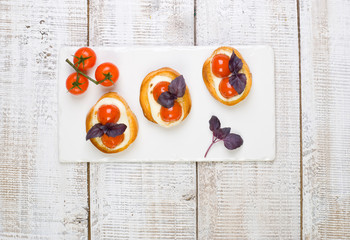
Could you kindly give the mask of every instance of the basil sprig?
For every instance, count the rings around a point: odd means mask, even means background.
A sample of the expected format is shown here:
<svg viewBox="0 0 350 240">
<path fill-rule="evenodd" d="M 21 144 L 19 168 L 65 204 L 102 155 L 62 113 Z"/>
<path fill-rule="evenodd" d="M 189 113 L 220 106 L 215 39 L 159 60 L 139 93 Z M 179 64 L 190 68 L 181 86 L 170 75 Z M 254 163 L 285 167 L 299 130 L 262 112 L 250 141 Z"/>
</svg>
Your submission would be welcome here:
<svg viewBox="0 0 350 240">
<path fill-rule="evenodd" d="M 209 151 L 214 144 L 218 142 L 223 141 L 224 145 L 227 149 L 231 150 L 235 149 L 239 147 L 243 144 L 243 140 L 241 136 L 237 134 L 233 133 L 230 133 L 231 129 L 230 127 L 221 128 L 221 124 L 219 120 L 216 116 L 212 116 L 210 120 L 209 121 L 209 128 L 212 132 L 213 133 L 212 142 L 206 152 L 204 157 L 206 157 Z"/>
</svg>

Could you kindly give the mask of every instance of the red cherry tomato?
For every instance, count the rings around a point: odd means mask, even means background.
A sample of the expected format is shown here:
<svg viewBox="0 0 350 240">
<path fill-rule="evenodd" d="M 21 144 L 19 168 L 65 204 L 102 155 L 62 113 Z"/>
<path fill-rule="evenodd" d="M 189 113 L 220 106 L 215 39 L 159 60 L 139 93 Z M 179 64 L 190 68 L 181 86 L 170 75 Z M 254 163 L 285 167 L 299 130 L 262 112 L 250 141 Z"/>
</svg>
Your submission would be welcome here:
<svg viewBox="0 0 350 240">
<path fill-rule="evenodd" d="M 103 105 L 98 109 L 97 118 L 98 116 L 98 121 L 104 125 L 107 123 L 115 123 L 119 120 L 120 116 L 120 111 L 118 107 L 114 105 Z"/>
<path fill-rule="evenodd" d="M 219 90 L 222 96 L 228 99 L 234 96 L 238 95 L 238 93 L 236 91 L 229 82 L 229 77 L 222 79 L 219 85 Z"/>
<path fill-rule="evenodd" d="M 159 82 L 153 89 L 153 96 L 155 100 L 156 101 L 157 101 L 160 95 L 164 92 L 168 91 L 168 87 L 170 83 L 166 81 L 161 81 L 163 82 Z"/>
<path fill-rule="evenodd" d="M 182 115 L 182 108 L 180 104 L 176 101 L 174 102 L 174 106 L 170 108 L 166 108 L 162 106 L 160 110 L 160 115 L 163 121 L 168 122 L 172 122 L 176 121 L 180 119 Z"/>
<path fill-rule="evenodd" d="M 230 60 L 229 56 L 228 56 L 224 54 L 218 54 L 214 56 L 212 60 L 212 70 L 213 74 L 217 77 L 227 77 L 231 73 L 229 69 L 229 60 Z"/>
<path fill-rule="evenodd" d="M 103 135 L 101 139 L 103 144 L 107 147 L 112 149 L 114 148 L 122 142 L 123 142 L 124 138 L 124 133 L 120 135 L 115 137 L 110 137 L 105 134 Z"/>
<path fill-rule="evenodd" d="M 69 75 L 66 81 L 66 87 L 69 92 L 74 95 L 78 95 L 84 93 L 87 89 L 89 85 L 89 83 L 88 79 L 81 75 L 77 73 L 73 73 Z"/>
<path fill-rule="evenodd" d="M 119 71 L 117 67 L 113 64 L 108 62 L 104 63 L 102 63 L 102 64 L 98 66 L 95 72 L 95 77 L 96 79 L 101 85 L 106 86 L 111 86 L 118 80 L 119 76 Z"/>
<path fill-rule="evenodd" d="M 79 68 L 78 69 L 82 71 L 87 70 L 91 68 L 95 65 L 96 61 L 96 55 L 94 51 L 90 48 L 86 47 L 81 47 L 83 48 L 78 49 L 74 55 L 73 61 L 75 66 Z"/>
</svg>

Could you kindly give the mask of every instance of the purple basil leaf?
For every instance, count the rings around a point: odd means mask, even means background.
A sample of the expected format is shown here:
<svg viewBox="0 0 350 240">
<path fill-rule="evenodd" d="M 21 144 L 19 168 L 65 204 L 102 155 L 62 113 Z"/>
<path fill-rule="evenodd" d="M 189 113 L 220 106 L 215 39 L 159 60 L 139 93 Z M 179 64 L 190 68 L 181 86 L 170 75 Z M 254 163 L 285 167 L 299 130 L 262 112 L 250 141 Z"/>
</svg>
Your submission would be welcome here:
<svg viewBox="0 0 350 240">
<path fill-rule="evenodd" d="M 172 80 L 168 87 L 168 91 L 172 94 L 179 98 L 184 96 L 186 89 L 186 84 L 183 75 L 181 75 Z"/>
<path fill-rule="evenodd" d="M 245 74 L 238 73 L 240 74 L 232 74 L 229 78 L 229 82 L 231 86 L 235 89 L 238 94 L 241 94 L 244 90 L 246 86 L 246 78 Z"/>
<path fill-rule="evenodd" d="M 213 115 L 209 121 L 209 127 L 211 131 L 212 131 L 216 130 L 220 128 L 221 124 L 218 118 L 217 117 Z"/>
<path fill-rule="evenodd" d="M 224 141 L 224 145 L 227 149 L 231 150 L 235 149 L 239 147 L 243 144 L 243 140 L 240 135 L 232 133 L 230 133 L 223 139 Z"/>
<path fill-rule="evenodd" d="M 120 135 L 124 133 L 127 127 L 126 125 L 122 123 L 120 124 L 111 123 L 107 123 L 105 126 L 106 130 L 105 131 L 106 135 L 108 135 L 110 137 L 115 137 Z"/>
<path fill-rule="evenodd" d="M 88 131 L 88 132 L 86 136 L 86 140 L 88 140 L 92 138 L 100 137 L 104 134 L 103 125 L 100 123 L 96 124 Z"/>
<path fill-rule="evenodd" d="M 233 52 L 229 61 L 229 70 L 233 73 L 238 73 L 242 68 L 243 67 L 243 63 L 241 59 L 236 55 L 234 51 Z"/>
<path fill-rule="evenodd" d="M 170 108 L 173 107 L 174 103 L 174 101 L 176 98 L 176 96 L 171 93 L 167 91 L 165 92 L 163 92 L 159 97 L 157 101 L 159 104 L 166 108 Z"/>
<path fill-rule="evenodd" d="M 213 133 L 214 137 L 215 137 L 221 140 L 225 139 L 229 134 L 231 129 L 232 128 L 227 127 L 225 128 L 221 128 L 213 131 Z"/>
</svg>

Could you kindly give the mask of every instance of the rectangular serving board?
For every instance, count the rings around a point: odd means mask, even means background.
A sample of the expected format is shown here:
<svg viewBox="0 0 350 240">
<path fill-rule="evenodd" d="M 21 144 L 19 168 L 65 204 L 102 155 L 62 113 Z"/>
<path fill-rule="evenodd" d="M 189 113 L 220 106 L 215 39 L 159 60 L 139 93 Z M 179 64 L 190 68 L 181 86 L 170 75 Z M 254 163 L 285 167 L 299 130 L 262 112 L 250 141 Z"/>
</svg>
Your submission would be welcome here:
<svg viewBox="0 0 350 240">
<path fill-rule="evenodd" d="M 233 46 L 240 52 L 250 68 L 252 75 L 252 88 L 246 99 L 234 106 L 226 106 L 216 100 L 211 96 L 202 79 L 202 66 L 205 61 L 218 46 L 197 47 L 92 47 L 98 57 L 95 67 L 88 71 L 88 75 L 94 78 L 94 72 L 98 65 L 104 62 L 112 62 L 119 68 L 120 76 L 114 87 L 97 86 L 90 82 L 88 90 L 82 96 L 75 96 L 67 92 L 65 84 L 67 76 L 75 71 L 64 61 L 68 58 L 71 62 L 77 47 L 63 47 L 59 53 L 58 104 L 58 145 L 60 162 L 169 162 L 200 161 L 269 161 L 274 160 L 276 151 L 275 134 L 275 94 L 274 71 L 274 58 L 273 49 L 268 46 Z M 114 90 L 125 99 L 136 116 L 139 124 L 139 131 L 135 142 L 122 152 L 114 154 L 104 154 L 94 147 L 90 141 L 86 141 L 85 119 L 89 110 L 103 94 Z M 146 74 L 163 67 L 171 67 L 183 75 L 190 92 L 192 100 L 192 108 L 187 118 L 179 125 L 172 128 L 164 128 L 147 120 L 144 116 L 139 101 L 140 86 Z M 222 142 L 216 143 L 204 159 L 204 155 L 211 142 L 212 136 L 208 122 L 212 115 L 216 115 L 220 119 L 222 127 L 231 127 L 231 131 L 242 136 L 244 143 L 240 148 L 233 150 L 227 150 Z"/>
</svg>

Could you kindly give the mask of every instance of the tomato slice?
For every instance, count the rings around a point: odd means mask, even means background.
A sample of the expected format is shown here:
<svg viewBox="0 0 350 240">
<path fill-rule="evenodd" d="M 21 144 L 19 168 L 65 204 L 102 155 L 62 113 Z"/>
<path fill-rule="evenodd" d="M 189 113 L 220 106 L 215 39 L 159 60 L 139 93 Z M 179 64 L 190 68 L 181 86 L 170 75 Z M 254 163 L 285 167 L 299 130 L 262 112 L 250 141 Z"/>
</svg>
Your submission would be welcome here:
<svg viewBox="0 0 350 240">
<path fill-rule="evenodd" d="M 104 125 L 107 123 L 115 123 L 119 120 L 120 116 L 120 111 L 118 107 L 114 105 L 102 105 L 98 110 L 97 114 L 98 120 L 98 121 Z"/>
<path fill-rule="evenodd" d="M 120 135 L 115 137 L 110 137 L 105 134 L 103 135 L 101 139 L 103 144 L 107 147 L 112 149 L 119 145 L 122 141 L 123 143 L 124 137 L 124 133 Z"/>
<path fill-rule="evenodd" d="M 111 86 L 118 80 L 119 76 L 119 71 L 117 67 L 113 63 L 107 62 L 105 63 L 103 63 L 98 66 L 95 72 L 95 77 L 96 79 L 99 83 L 100 84 L 104 86 Z"/>
<path fill-rule="evenodd" d="M 83 71 L 91 68 L 95 65 L 96 61 L 96 55 L 94 51 L 90 48 L 86 47 L 82 47 L 75 52 L 73 60 L 75 66 L 77 66 L 79 70 Z"/>
<path fill-rule="evenodd" d="M 228 99 L 237 95 L 239 94 L 236 91 L 229 82 L 229 77 L 222 79 L 219 85 L 219 90 L 221 94 L 223 97 Z"/>
<path fill-rule="evenodd" d="M 180 119 L 182 115 L 182 108 L 180 104 L 176 101 L 174 102 L 174 106 L 170 108 L 166 108 L 162 106 L 160 110 L 160 115 L 162 120 L 166 122 L 172 122 L 176 121 Z"/>
<path fill-rule="evenodd" d="M 87 89 L 89 85 L 89 83 L 88 79 L 81 75 L 77 73 L 73 73 L 69 75 L 66 81 L 66 87 L 69 92 L 74 95 L 79 95 L 85 92 Z"/>
<path fill-rule="evenodd" d="M 226 77 L 230 75 L 229 64 L 230 57 L 224 54 L 218 54 L 214 56 L 212 60 L 212 70 L 213 74 L 217 77 L 222 77 L 220 78 Z"/>
<path fill-rule="evenodd" d="M 160 95 L 164 92 L 168 91 L 168 87 L 170 83 L 171 82 L 164 81 L 162 81 L 158 83 L 157 84 L 153 89 L 153 96 L 155 100 L 156 101 L 157 101 Z"/>
</svg>

